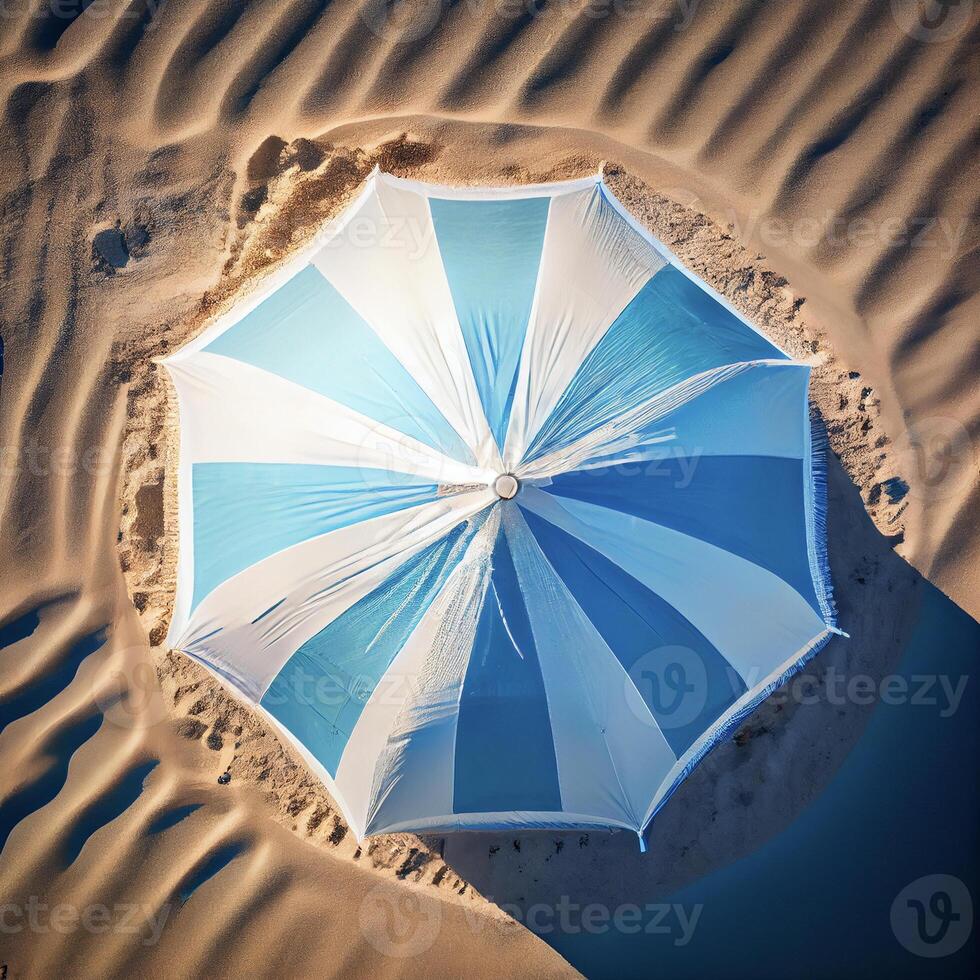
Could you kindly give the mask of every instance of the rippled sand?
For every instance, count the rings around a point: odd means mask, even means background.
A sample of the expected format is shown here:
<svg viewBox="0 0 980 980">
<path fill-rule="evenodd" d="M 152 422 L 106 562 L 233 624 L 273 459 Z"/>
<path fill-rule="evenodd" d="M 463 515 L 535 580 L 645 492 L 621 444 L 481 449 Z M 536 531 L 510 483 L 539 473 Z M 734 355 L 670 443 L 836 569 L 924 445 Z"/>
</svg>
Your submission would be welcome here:
<svg viewBox="0 0 980 980">
<path fill-rule="evenodd" d="M 882 676 L 895 665 L 923 577 L 978 615 L 977 389 L 977 20 L 925 30 L 901 4 L 712 2 L 648 4 L 641 13 L 596 16 L 596 3 L 539 4 L 540 14 L 497 3 L 405 4 L 416 16 L 379 20 L 377 4 L 226 0 L 98 5 L 76 18 L 51 15 L 72 6 L 25 1 L 5 7 L 0 39 L 0 198 L 2 379 L 0 385 L 0 897 L 45 926 L 0 934 L 0 961 L 11 976 L 554 975 L 572 972 L 560 957 L 489 902 L 646 901 L 738 857 L 786 825 L 827 782 L 864 727 L 870 707 L 768 703 L 697 771 L 656 820 L 644 859 L 626 836 L 529 834 L 520 841 L 482 833 L 443 840 L 396 835 L 358 847 L 324 790 L 258 720 L 179 654 L 163 650 L 175 554 L 169 489 L 173 404 L 151 358 L 176 348 L 343 205 L 372 166 L 443 182 L 521 182 L 605 170 L 615 193 L 684 260 L 790 351 L 815 363 L 814 398 L 830 430 L 831 556 L 841 621 L 853 639 L 831 643 L 810 668 L 818 690 L 830 667 Z M 58 929 L 50 916 L 55 905 L 108 911 L 94 922 Z"/>
</svg>

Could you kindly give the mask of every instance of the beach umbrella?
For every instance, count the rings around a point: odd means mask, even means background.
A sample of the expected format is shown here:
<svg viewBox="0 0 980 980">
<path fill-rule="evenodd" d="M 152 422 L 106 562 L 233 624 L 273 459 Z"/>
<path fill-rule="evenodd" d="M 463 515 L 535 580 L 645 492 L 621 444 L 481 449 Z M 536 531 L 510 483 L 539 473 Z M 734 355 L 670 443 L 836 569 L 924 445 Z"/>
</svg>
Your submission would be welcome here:
<svg viewBox="0 0 980 980">
<path fill-rule="evenodd" d="M 166 362 L 179 402 L 179 567 L 169 643 L 204 664 L 258 709 L 324 781 L 356 833 L 549 827 L 627 829 L 642 835 L 656 811 L 709 749 L 836 632 L 825 546 L 825 477 L 808 407 L 809 367 L 789 357 L 683 266 L 624 210 L 600 177 L 542 185 L 482 188 L 427 185 L 374 171 L 353 203 L 286 266 Z"/>
</svg>

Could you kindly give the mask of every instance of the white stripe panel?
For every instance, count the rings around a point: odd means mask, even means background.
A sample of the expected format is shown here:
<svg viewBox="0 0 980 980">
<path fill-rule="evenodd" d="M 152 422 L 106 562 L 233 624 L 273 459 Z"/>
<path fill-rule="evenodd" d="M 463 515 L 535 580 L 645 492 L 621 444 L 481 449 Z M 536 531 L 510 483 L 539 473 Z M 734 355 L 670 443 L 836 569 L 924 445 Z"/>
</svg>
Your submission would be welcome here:
<svg viewBox="0 0 980 980">
<path fill-rule="evenodd" d="M 169 365 L 185 360 L 205 347 L 260 306 L 264 301 L 308 266 L 314 254 L 335 237 L 343 233 L 351 214 L 356 212 L 361 201 L 372 192 L 376 171 L 369 176 L 348 208 L 326 222 L 303 247 L 291 255 L 288 261 L 258 281 L 250 289 L 247 285 L 232 307 L 216 319 L 200 334 L 168 357 L 158 359 L 158 363 Z"/>
<path fill-rule="evenodd" d="M 587 814 L 639 830 L 644 811 L 662 779 L 677 760 L 630 677 L 545 557 L 516 505 L 507 506 L 504 525 L 523 594 L 529 597 L 528 612 L 544 683 L 553 733 L 563 810 Z"/>
<path fill-rule="evenodd" d="M 755 333 L 762 337 L 788 358 L 792 357 L 788 351 L 784 350 L 760 328 L 753 323 L 724 296 L 713 287 L 687 268 L 668 246 L 661 241 L 632 214 L 603 182 L 604 195 L 612 208 L 645 240 L 662 253 L 666 261 L 691 281 L 696 284 Z"/>
<path fill-rule="evenodd" d="M 336 781 L 351 809 L 361 818 L 368 834 L 383 832 L 388 825 L 452 812 L 455 744 L 460 696 L 490 576 L 493 549 L 499 527 L 499 508 L 494 508 L 444 585 L 367 702 L 346 745 L 338 767 Z"/>
<path fill-rule="evenodd" d="M 342 232 L 313 257 L 313 263 L 373 329 L 471 449 L 480 467 L 499 468 L 500 456 L 483 411 L 438 246 L 427 197 L 387 181 L 375 180 L 373 192 L 363 199 Z"/>
<path fill-rule="evenodd" d="M 605 200 L 600 184 L 551 199 L 536 295 L 525 340 L 504 455 L 505 465 L 510 470 L 515 468 L 590 351 L 650 277 L 667 263 L 665 259 L 624 221 Z"/>
<path fill-rule="evenodd" d="M 603 554 L 668 602 L 702 632 L 751 687 L 824 630 L 825 625 L 806 601 L 787 583 L 762 567 L 710 544 L 649 521 L 584 502 L 557 497 L 530 486 L 522 490 L 521 504 Z"/>
<path fill-rule="evenodd" d="M 495 495 L 487 489 L 449 497 L 332 531 L 279 552 L 228 579 L 202 600 L 185 627 L 173 626 L 178 631 L 172 644 L 223 670 L 250 697 L 258 701 L 287 660 L 304 643 L 390 576 L 403 562 L 493 502 Z"/>
<path fill-rule="evenodd" d="M 466 483 L 489 482 L 495 474 L 456 461 L 419 441 L 324 396 L 264 370 L 223 355 L 199 353 L 187 360 L 166 365 L 179 394 L 181 417 L 181 465 L 197 462 L 271 462 L 349 466 L 414 474 L 439 483 Z"/>
</svg>

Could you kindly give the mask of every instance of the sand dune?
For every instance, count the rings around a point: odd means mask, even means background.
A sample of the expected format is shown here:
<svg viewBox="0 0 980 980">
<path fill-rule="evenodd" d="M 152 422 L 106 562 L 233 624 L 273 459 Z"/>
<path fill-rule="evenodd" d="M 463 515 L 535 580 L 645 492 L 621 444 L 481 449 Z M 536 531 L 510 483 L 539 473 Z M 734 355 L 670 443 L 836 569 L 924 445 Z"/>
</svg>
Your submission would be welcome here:
<svg viewBox="0 0 980 980">
<path fill-rule="evenodd" d="M 521 851 L 483 834 L 446 842 L 395 836 L 358 848 L 323 789 L 260 723 L 185 659 L 162 650 L 176 549 L 167 489 L 172 405 L 150 358 L 175 348 L 342 205 L 373 165 L 442 182 L 516 182 L 591 172 L 603 162 L 614 191 L 680 256 L 790 350 L 816 364 L 815 397 L 842 465 L 831 467 L 831 553 L 842 623 L 855 639 L 828 647 L 819 661 L 886 674 L 908 634 L 910 598 L 924 576 L 977 616 L 978 265 L 978 15 L 925 28 L 901 3 L 698 1 L 639 5 L 629 14 L 600 3 L 403 2 L 386 18 L 383 3 L 273 0 L 53 5 L 44 0 L 4 6 L 0 45 L 0 240 L 2 244 L 0 470 L 0 877 L 3 902 L 110 908 L 107 930 L 23 931 L 0 935 L 0 961 L 12 976 L 357 974 L 560 974 L 569 966 L 478 894 L 503 902 L 550 894 L 658 894 L 742 853 L 789 822 L 830 777 L 866 723 L 866 708 L 833 719 L 839 738 L 827 746 L 825 710 L 761 708 L 734 743 L 717 750 L 659 817 L 647 862 L 622 838 L 593 838 L 551 860 L 552 840 L 529 840 Z M 791 775 L 758 790 L 767 765 Z M 117 906 L 131 910 L 141 929 L 125 931 Z"/>
</svg>

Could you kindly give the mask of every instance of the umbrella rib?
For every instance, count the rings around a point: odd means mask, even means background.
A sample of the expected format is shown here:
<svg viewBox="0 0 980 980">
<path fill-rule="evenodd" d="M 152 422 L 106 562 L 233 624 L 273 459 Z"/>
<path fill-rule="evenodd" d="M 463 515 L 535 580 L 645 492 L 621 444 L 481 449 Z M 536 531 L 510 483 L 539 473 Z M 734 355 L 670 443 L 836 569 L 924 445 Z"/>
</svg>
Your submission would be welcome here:
<svg viewBox="0 0 980 980">
<path fill-rule="evenodd" d="M 508 636 L 515 651 L 522 660 L 526 659 L 519 645 L 514 636 L 506 617 L 496 586 L 491 579 L 491 584 L 500 617 Z"/>
</svg>

